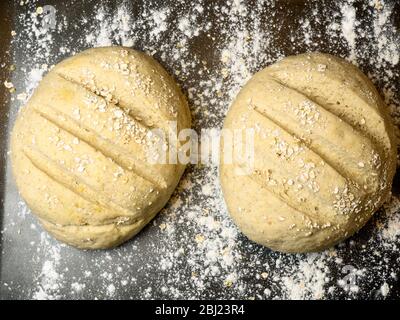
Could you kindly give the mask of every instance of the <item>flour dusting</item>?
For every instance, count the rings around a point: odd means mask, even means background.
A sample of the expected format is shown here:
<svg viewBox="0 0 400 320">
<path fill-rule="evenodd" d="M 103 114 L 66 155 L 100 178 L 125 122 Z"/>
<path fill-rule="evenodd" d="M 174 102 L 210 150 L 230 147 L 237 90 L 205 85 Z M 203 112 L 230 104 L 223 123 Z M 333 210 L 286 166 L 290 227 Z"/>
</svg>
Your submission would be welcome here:
<svg viewBox="0 0 400 320">
<path fill-rule="evenodd" d="M 391 297 L 393 284 L 397 282 L 400 251 L 400 195 L 394 190 L 392 197 L 360 233 L 337 247 L 321 253 L 291 255 L 274 252 L 252 243 L 240 233 L 229 217 L 220 188 L 217 168 L 210 166 L 191 166 L 186 171 L 173 197 L 152 223 L 134 239 L 116 249 L 106 251 L 84 252 L 62 245 L 47 235 L 22 202 L 12 205 L 12 197 L 5 213 L 3 232 L 3 255 L 15 243 L 22 243 L 22 259 L 26 259 L 24 273 L 31 283 L 32 290 L 25 289 L 11 273 L 2 274 L 0 289 L 11 296 L 39 299 L 84 298 L 97 299 L 123 298 L 134 299 L 166 298 L 173 299 L 232 299 L 314 299 L 371 297 L 376 298 Z M 247 1 L 235 0 L 224 3 L 209 1 L 188 2 L 178 1 L 164 3 L 149 1 L 145 5 L 134 5 L 128 1 L 115 1 L 112 8 L 100 3 L 74 17 L 62 15 L 65 9 L 61 3 L 56 6 L 56 26 L 52 29 L 43 28 L 43 13 L 38 14 L 36 0 L 16 7 L 19 13 L 12 44 L 16 57 L 16 69 L 10 82 L 22 99 L 13 99 L 12 112 L 16 112 L 31 94 L 44 74 L 57 62 L 86 48 L 113 45 L 122 45 L 142 50 L 153 56 L 173 75 L 188 97 L 195 128 L 199 133 L 202 128 L 220 129 L 230 104 L 239 90 L 255 72 L 287 55 L 317 50 L 337 55 L 355 63 L 368 74 L 382 93 L 396 124 L 400 125 L 399 80 L 399 33 L 393 23 L 394 16 L 400 12 L 396 1 L 368 1 L 344 0 L 327 2 L 309 1 L 294 18 L 281 1 L 265 0 L 250 5 Z M 17 234 L 18 229 L 31 235 L 29 239 Z M 80 6 L 82 2 L 72 1 L 70 6 Z"/>
</svg>

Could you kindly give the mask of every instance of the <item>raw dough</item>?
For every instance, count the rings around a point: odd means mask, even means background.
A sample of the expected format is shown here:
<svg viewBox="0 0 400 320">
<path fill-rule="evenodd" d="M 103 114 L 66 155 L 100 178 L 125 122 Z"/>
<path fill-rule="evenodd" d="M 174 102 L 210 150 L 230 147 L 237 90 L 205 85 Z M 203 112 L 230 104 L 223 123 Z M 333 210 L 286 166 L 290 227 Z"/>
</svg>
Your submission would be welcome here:
<svg viewBox="0 0 400 320">
<path fill-rule="evenodd" d="M 148 162 L 149 147 L 157 141 L 156 137 L 150 134 L 150 129 L 159 128 L 166 134 L 170 131 L 169 121 L 177 121 L 178 130 L 190 127 L 190 115 L 186 100 L 173 80 L 155 60 L 145 54 L 124 47 L 106 47 L 87 50 L 63 61 L 52 69 L 43 79 L 28 103 L 21 111 L 13 129 L 11 142 L 13 170 L 20 193 L 46 229 L 58 239 L 79 248 L 106 248 L 118 245 L 135 235 L 154 217 L 167 202 L 175 188 L 184 170 L 184 165 L 164 164 L 152 164 Z"/>
<path fill-rule="evenodd" d="M 220 176 L 224 195 L 230 214 L 243 233 L 256 242 L 276 250 L 286 252 L 304 252 L 321 250 L 334 245 L 358 231 L 389 196 L 396 165 L 396 147 L 392 126 L 385 105 L 370 80 L 355 66 L 341 59 L 326 54 L 313 53 L 288 57 L 254 75 L 239 93 L 226 118 L 224 129 L 254 129 L 255 134 L 254 147 L 255 153 L 254 170 L 249 174 L 243 174 L 246 165 L 237 161 L 232 164 L 224 164 L 224 144 L 222 144 Z"/>
</svg>

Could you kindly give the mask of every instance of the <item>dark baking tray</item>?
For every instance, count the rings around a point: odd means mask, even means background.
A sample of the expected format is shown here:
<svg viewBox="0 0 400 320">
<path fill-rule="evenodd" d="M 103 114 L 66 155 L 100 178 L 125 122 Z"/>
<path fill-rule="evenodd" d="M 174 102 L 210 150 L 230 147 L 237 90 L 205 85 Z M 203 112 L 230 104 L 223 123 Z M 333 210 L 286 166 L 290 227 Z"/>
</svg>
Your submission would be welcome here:
<svg viewBox="0 0 400 320">
<path fill-rule="evenodd" d="M 8 138 L 19 105 L 3 85 L 4 80 L 12 78 L 15 87 L 24 87 L 24 73 L 22 65 L 29 62 L 29 50 L 21 51 L 21 42 L 17 45 L 11 41 L 11 29 L 20 33 L 24 27 L 20 20 L 20 14 L 34 10 L 37 6 L 52 5 L 57 9 L 57 13 L 69 22 L 62 32 L 55 33 L 51 45 L 55 49 L 61 46 L 73 46 L 77 52 L 88 47 L 80 42 L 66 44 L 63 35 L 68 33 L 69 39 L 78 38 L 82 30 L 76 27 L 82 18 L 93 19 L 93 10 L 100 2 L 92 0 L 76 1 L 32 1 L 27 5 L 21 6 L 18 1 L 0 1 L 0 104 L 1 108 L 0 121 L 0 200 L 0 222 L 1 226 L 0 241 L 0 299 L 23 299 L 35 297 L 54 298 L 114 298 L 118 299 L 167 298 L 275 298 L 288 297 L 274 279 L 263 280 L 256 276 L 263 271 L 263 261 L 273 267 L 269 272 L 282 276 L 287 272 L 283 266 L 281 273 L 274 269 L 281 265 L 289 266 L 298 264 L 305 259 L 304 255 L 286 255 L 274 252 L 252 243 L 240 234 L 236 239 L 245 269 L 240 275 L 240 282 L 245 290 L 231 289 L 223 280 L 225 275 L 205 277 L 203 282 L 205 289 L 196 288 L 196 281 L 189 281 L 193 275 L 193 269 L 184 257 L 176 257 L 177 263 L 173 270 L 161 268 L 160 257 L 171 253 L 171 246 L 186 246 L 185 240 L 196 235 L 189 222 L 181 224 L 177 227 L 174 244 L 167 244 L 158 229 L 164 218 L 160 215 L 133 240 L 116 249 L 105 251 L 82 251 L 66 246 L 59 246 L 56 241 L 45 235 L 32 215 L 20 215 L 23 207 L 11 174 L 8 152 Z M 343 263 L 337 265 L 332 258 L 326 262 L 329 272 L 326 287 L 331 285 L 336 288 L 331 292 L 326 291 L 323 297 L 333 299 L 354 298 L 369 299 L 380 298 L 379 289 L 384 280 L 391 288 L 386 298 L 400 298 L 400 286 L 396 275 L 391 274 L 400 268 L 400 249 L 382 248 L 373 239 L 377 221 L 385 221 L 385 214 L 380 212 L 362 231 L 337 248 L 336 253 Z M 299 21 L 314 7 L 324 8 L 317 22 L 311 20 L 311 28 L 323 28 L 333 18 L 329 16 L 330 8 L 337 12 L 337 1 L 265 1 L 269 14 L 273 11 L 274 15 L 261 20 L 272 32 L 273 46 L 278 47 L 282 55 L 289 55 L 313 49 L 346 57 L 350 51 L 343 39 L 332 45 L 328 35 L 321 31 L 322 37 L 310 39 L 315 45 L 311 46 L 301 42 Z M 204 168 L 191 166 L 187 170 L 184 177 L 195 183 L 191 188 L 180 186 L 173 197 L 182 201 L 181 215 L 201 206 L 205 198 L 201 191 L 202 177 L 205 173 Z M 214 40 L 200 35 L 190 43 L 190 51 L 197 54 L 200 61 L 205 61 L 210 68 L 219 64 L 219 53 L 215 45 L 219 35 L 218 25 L 214 25 L 210 32 L 214 36 Z M 178 16 L 193 9 L 193 1 L 131 1 L 129 6 L 132 16 L 137 16 L 147 8 L 170 7 L 171 16 Z M 343 276 L 343 267 L 347 265 L 354 266 L 366 273 L 358 285 L 361 292 L 353 293 L 338 288 L 337 283 Z M 209 104 L 209 113 L 219 115 L 215 117 L 207 117 L 194 105 L 194 101 L 189 99 L 193 114 L 195 129 L 199 130 L 204 127 L 221 126 L 223 117 L 214 103 Z M 213 11 L 217 2 L 222 6 L 226 1 L 212 1 L 204 2 L 204 12 L 196 23 L 204 22 L 204 19 L 214 20 L 217 13 Z M 365 9 L 365 1 L 354 1 L 359 19 L 364 16 L 365 30 L 369 33 L 371 12 Z M 185 92 L 207 76 L 194 72 L 191 77 L 184 79 L 177 77 Z M 384 2 L 394 6 L 390 20 L 394 27 L 400 28 L 400 5 L 398 0 Z M 153 55 L 172 73 L 177 70 L 173 61 L 156 51 Z M 373 72 L 375 66 L 369 62 L 368 56 L 359 55 L 360 66 L 365 73 Z M 142 39 L 136 41 L 134 48 L 144 50 L 149 37 L 145 28 L 141 30 Z M 123 1 L 100 1 L 109 12 L 114 12 Z M 48 64 L 54 64 L 63 58 L 63 53 L 48 57 Z M 260 60 L 257 65 L 252 66 L 251 72 L 255 72 L 269 62 Z M 173 40 L 167 31 L 159 40 L 161 44 Z M 391 80 L 399 82 L 399 63 L 391 70 L 398 76 Z M 393 191 L 397 196 L 400 177 L 396 176 Z M 168 214 L 177 209 L 170 201 L 165 210 Z M 48 272 L 51 283 L 43 283 L 43 272 Z M 248 1 L 247 7 L 251 10 L 257 6 L 257 1 Z M 57 274 L 51 274 L 53 261 L 57 259 Z M 37 294 L 41 286 L 45 286 L 48 292 L 43 296 Z M 295 45 L 289 39 L 294 35 L 300 39 Z M 18 68 L 12 73 L 7 66 L 15 64 Z M 266 286 L 272 291 L 271 295 L 264 296 Z M 383 259 L 374 256 L 373 250 L 378 250 Z M 382 90 L 384 83 L 377 79 L 376 84 Z M 399 85 L 393 94 L 399 98 Z M 279 28 L 271 28 L 271 19 Z M 227 212 L 215 212 L 216 218 Z M 364 44 L 362 38 L 358 44 L 360 49 Z M 50 264 L 49 269 L 44 267 L 47 260 Z M 316 298 L 312 294 L 302 298 Z M 190 203 L 185 202 L 185 197 L 190 197 Z M 114 38 L 113 44 L 120 44 Z M 383 262 L 387 267 L 381 267 Z"/>
</svg>

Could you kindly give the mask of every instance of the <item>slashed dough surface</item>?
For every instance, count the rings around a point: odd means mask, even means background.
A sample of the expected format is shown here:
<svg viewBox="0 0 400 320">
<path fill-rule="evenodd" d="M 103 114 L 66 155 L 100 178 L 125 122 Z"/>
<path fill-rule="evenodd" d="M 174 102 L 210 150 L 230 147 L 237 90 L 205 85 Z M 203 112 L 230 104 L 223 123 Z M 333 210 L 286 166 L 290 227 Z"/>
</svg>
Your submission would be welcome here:
<svg viewBox="0 0 400 320">
<path fill-rule="evenodd" d="M 25 107 L 20 111 L 13 130 L 11 143 L 13 170 L 20 193 L 47 230 L 58 239 L 79 248 L 106 248 L 118 245 L 135 235 L 154 217 L 167 202 L 175 188 L 184 170 L 184 166 L 179 164 L 153 164 L 148 161 L 151 148 L 162 139 L 150 131 L 157 128 L 168 135 L 171 129 L 169 121 L 176 121 L 178 130 L 190 127 L 190 115 L 186 100 L 175 82 L 157 62 L 143 53 L 122 47 L 105 47 L 86 50 L 59 63 L 46 75 Z M 165 141 L 161 141 L 167 151 L 171 146 Z"/>
<path fill-rule="evenodd" d="M 313 53 L 288 57 L 254 75 L 241 90 L 228 113 L 224 125 L 225 129 L 253 129 L 255 134 L 254 146 L 255 156 L 254 167 L 250 174 L 243 174 L 244 164 L 238 161 L 224 165 L 224 151 L 223 147 L 220 173 L 223 192 L 230 214 L 238 226 L 250 239 L 275 250 L 286 252 L 304 252 L 321 250 L 336 244 L 358 231 L 382 204 L 390 193 L 392 181 L 395 172 L 396 150 L 392 126 L 385 105 L 372 83 L 359 69 L 343 60 L 326 54 Z"/>
</svg>

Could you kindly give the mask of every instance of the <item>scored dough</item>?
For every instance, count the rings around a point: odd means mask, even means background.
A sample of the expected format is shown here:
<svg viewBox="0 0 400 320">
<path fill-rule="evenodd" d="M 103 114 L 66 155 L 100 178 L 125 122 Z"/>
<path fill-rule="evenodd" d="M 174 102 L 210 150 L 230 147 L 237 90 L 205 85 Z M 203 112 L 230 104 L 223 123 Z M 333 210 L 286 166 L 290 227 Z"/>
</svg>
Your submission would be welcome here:
<svg viewBox="0 0 400 320">
<path fill-rule="evenodd" d="M 231 216 L 243 233 L 256 242 L 276 250 L 286 252 L 304 252 L 321 250 L 336 244 L 358 231 L 389 196 L 396 165 L 396 147 L 392 126 L 385 105 L 372 83 L 359 69 L 343 60 L 326 54 L 313 53 L 288 57 L 254 75 L 242 89 L 228 112 L 223 129 L 254 129 L 254 167 L 250 174 L 243 174 L 244 163 L 235 160 L 232 164 L 224 164 L 224 151 L 222 143 L 220 175 L 224 197 Z M 245 150 L 245 146 L 235 145 L 240 150 Z"/>
<path fill-rule="evenodd" d="M 135 235 L 154 217 L 167 202 L 179 181 L 185 166 L 180 164 L 151 164 L 148 160 L 151 147 L 162 138 L 151 133 L 151 129 L 158 128 L 167 135 L 171 130 L 170 121 L 176 121 L 178 130 L 191 127 L 190 113 L 185 98 L 174 81 L 156 61 L 143 53 L 123 47 L 105 47 L 86 50 L 59 63 L 44 77 L 32 97 L 19 114 L 12 133 L 11 143 L 13 170 L 20 193 L 46 229 L 58 239 L 79 248 L 106 248 L 118 245 Z M 172 145 L 165 143 L 167 149 Z"/>
</svg>

